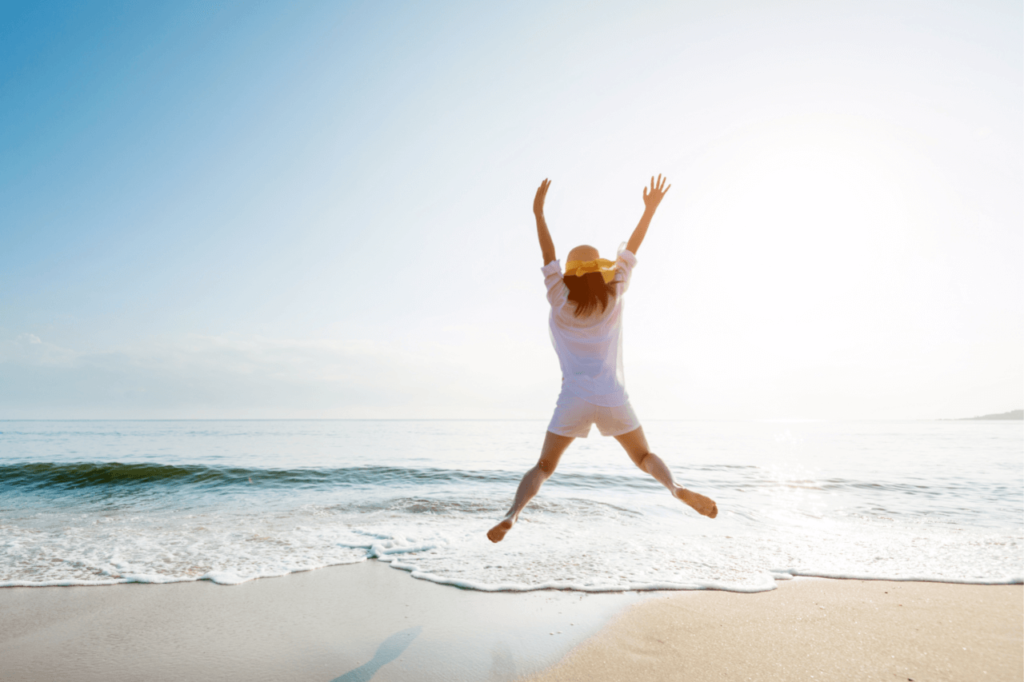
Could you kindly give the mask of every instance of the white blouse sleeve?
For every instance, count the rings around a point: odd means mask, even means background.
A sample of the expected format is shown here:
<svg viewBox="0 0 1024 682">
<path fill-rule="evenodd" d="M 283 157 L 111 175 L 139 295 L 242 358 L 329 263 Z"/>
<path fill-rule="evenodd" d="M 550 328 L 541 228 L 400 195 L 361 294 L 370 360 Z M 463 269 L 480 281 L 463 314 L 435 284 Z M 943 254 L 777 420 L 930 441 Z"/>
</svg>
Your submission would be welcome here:
<svg viewBox="0 0 1024 682">
<path fill-rule="evenodd" d="M 616 261 L 616 274 L 614 280 L 618 288 L 618 294 L 625 293 L 628 289 L 632 270 L 636 263 L 636 255 L 622 246 L 618 253 L 618 257 Z"/>
<path fill-rule="evenodd" d="M 556 259 L 541 268 L 545 278 L 545 283 L 547 290 L 547 297 L 550 304 L 556 308 L 564 305 L 567 299 L 568 290 L 562 278 L 562 273 L 559 260 Z"/>
</svg>

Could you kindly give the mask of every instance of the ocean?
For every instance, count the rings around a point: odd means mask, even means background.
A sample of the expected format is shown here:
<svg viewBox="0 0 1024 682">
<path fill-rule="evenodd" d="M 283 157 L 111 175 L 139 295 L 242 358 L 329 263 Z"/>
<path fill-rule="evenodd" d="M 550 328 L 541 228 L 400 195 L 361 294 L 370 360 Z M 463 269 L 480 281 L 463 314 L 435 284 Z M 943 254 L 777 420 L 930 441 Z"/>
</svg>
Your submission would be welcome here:
<svg viewBox="0 0 1024 682">
<path fill-rule="evenodd" d="M 484 533 L 506 513 L 521 475 L 536 461 L 547 423 L 542 421 L 1 421 L 0 426 L 0 586 L 90 585 L 208 580 L 225 585 L 368 560 L 386 562 L 416 578 L 483 591 L 554 589 L 601 591 L 665 589 L 767 590 L 793 575 L 985 583 L 1020 583 L 1024 574 L 1024 425 L 1020 422 L 952 421 L 719 422 L 653 421 L 643 425 L 652 448 L 670 465 L 679 483 L 715 499 L 721 512 L 715 521 L 699 516 L 634 466 L 614 439 L 592 435 L 571 445 L 558 469 L 501 544 L 490 544 Z"/>
</svg>

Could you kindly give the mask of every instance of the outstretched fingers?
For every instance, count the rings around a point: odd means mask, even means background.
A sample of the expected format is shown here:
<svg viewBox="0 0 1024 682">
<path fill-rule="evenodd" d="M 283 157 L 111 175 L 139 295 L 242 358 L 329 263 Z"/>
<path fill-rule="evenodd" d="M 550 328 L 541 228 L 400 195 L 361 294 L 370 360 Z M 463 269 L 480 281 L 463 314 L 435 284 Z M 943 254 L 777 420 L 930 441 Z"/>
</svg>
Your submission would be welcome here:
<svg viewBox="0 0 1024 682">
<path fill-rule="evenodd" d="M 667 184 L 667 178 L 660 173 L 656 177 L 652 175 L 649 187 L 645 186 L 643 193 L 643 199 L 648 208 L 655 208 L 667 192 L 671 185 Z"/>
<path fill-rule="evenodd" d="M 657 193 L 664 194 L 671 185 L 667 185 L 667 179 L 668 178 L 659 173 L 656 177 L 652 176 L 649 188 L 645 186 L 644 195 L 647 196 L 648 192 L 652 195 Z"/>
<path fill-rule="evenodd" d="M 546 194 L 551 183 L 546 177 L 537 190 L 534 202 L 534 212 L 538 213 L 542 212 L 546 198 Z"/>
</svg>

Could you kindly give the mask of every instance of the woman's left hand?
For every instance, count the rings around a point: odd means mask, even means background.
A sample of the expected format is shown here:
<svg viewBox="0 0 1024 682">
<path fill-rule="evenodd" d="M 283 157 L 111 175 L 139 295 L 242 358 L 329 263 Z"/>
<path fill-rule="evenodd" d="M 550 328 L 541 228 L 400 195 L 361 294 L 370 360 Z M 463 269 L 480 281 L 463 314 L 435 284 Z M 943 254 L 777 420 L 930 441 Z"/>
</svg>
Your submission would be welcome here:
<svg viewBox="0 0 1024 682">
<path fill-rule="evenodd" d="M 656 209 L 667 192 L 671 185 L 665 185 L 667 178 L 663 178 L 659 173 L 656 183 L 654 177 L 651 178 L 650 193 L 647 187 L 644 188 L 643 197 L 645 205 L 647 211 L 653 213 Z"/>
<path fill-rule="evenodd" d="M 536 216 L 543 216 L 543 209 L 547 191 L 551 183 L 548 179 L 544 179 L 541 184 L 536 193 L 533 206 L 533 211 Z"/>
</svg>

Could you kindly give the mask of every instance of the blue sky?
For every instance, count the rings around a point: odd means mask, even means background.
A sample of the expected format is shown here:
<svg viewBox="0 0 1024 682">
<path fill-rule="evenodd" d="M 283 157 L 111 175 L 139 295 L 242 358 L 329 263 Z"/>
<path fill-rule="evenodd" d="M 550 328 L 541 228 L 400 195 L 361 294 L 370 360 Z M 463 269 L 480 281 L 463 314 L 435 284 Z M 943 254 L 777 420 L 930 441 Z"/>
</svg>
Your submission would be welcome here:
<svg viewBox="0 0 1024 682">
<path fill-rule="evenodd" d="M 608 256 L 627 238 L 642 210 L 639 191 L 651 173 L 665 173 L 674 184 L 640 253 L 626 319 L 626 382 L 641 418 L 932 418 L 1006 410 L 1024 405 L 1024 296 L 1021 186 L 1024 179 L 1022 8 L 1013 2 L 433 3 L 102 3 L 0 3 L 0 411 L 4 417 L 366 417 L 547 418 L 559 386 L 558 364 L 547 338 L 545 304 L 530 203 L 541 178 L 553 178 L 547 213 L 560 257 L 578 243 L 592 243 Z"/>
</svg>

